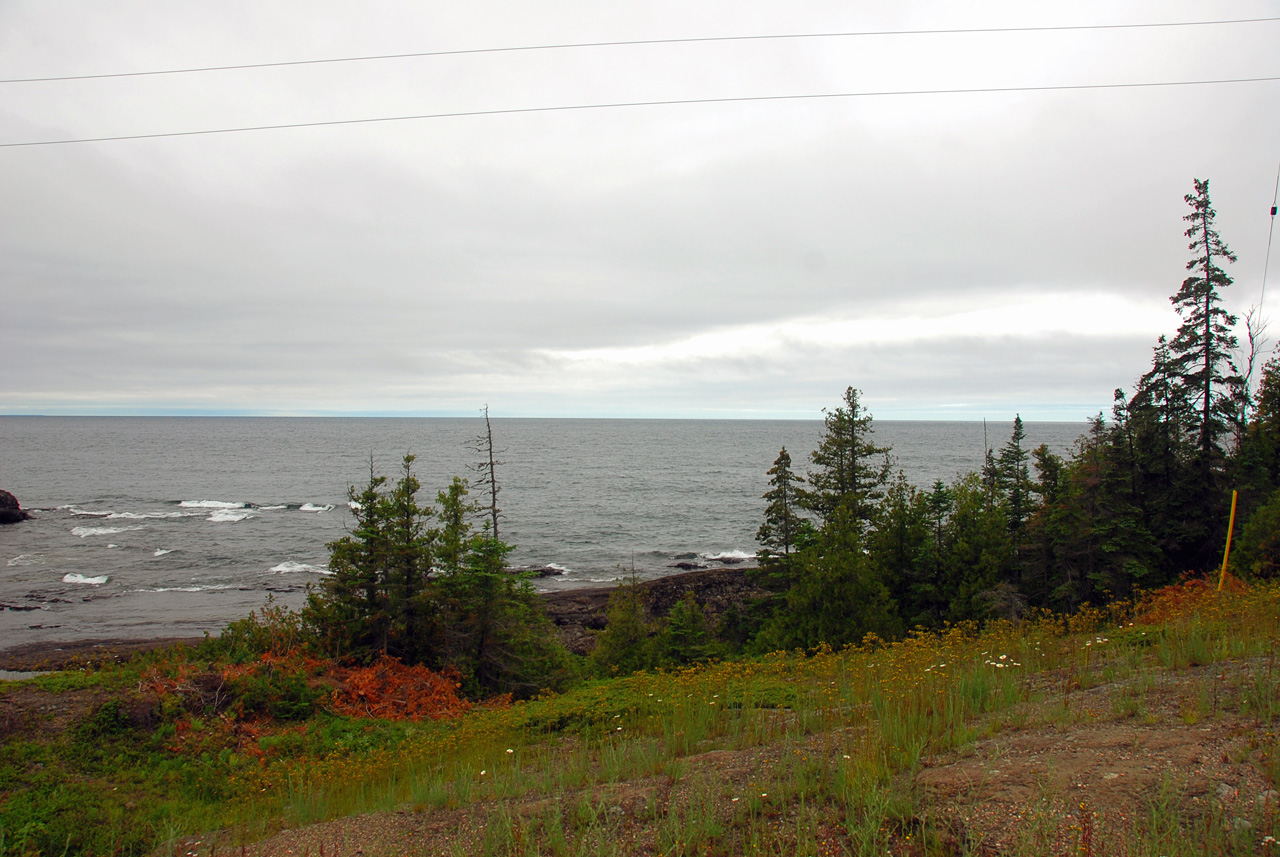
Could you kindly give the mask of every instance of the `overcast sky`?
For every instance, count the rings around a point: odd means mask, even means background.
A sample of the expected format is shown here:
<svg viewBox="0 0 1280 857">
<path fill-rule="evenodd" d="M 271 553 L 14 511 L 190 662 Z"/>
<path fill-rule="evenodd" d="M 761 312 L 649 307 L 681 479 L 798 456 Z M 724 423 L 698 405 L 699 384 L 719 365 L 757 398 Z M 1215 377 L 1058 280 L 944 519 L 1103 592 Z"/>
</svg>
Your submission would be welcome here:
<svg viewBox="0 0 1280 857">
<path fill-rule="evenodd" d="M 1240 312 L 1259 301 L 1280 147 L 1280 81 L 1192 86 L 880 96 L 545 111 L 0 149 L 0 413 L 472 414 L 486 402 L 497 416 L 812 417 L 856 385 L 877 418 L 1085 420 L 1148 368 L 1155 339 L 1179 324 L 1168 298 L 1185 278 L 1184 197 L 1195 178 L 1209 178 L 1221 234 L 1239 257 L 1225 303 Z M 894 35 L 569 48 L 54 82 L 0 83 L 0 144 L 442 113 L 755 96 L 1186 81 L 1280 76 L 1280 22 L 1170 28 Z M 0 78 L 15 79 L 486 48 L 699 37 L 1148 23 L 1280 16 L 1280 2 L 717 2 L 173 2 L 10 0 L 0 4 Z"/>
</svg>

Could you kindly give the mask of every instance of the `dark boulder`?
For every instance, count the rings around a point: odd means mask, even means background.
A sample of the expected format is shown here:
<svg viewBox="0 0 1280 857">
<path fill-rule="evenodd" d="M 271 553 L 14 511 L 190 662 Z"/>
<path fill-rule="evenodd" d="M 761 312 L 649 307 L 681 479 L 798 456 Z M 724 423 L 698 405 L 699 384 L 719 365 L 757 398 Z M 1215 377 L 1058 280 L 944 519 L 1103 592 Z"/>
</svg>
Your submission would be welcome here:
<svg viewBox="0 0 1280 857">
<path fill-rule="evenodd" d="M 9 492 L 0 489 L 0 524 L 16 523 L 29 519 L 30 514 L 22 510 L 16 497 Z"/>
<path fill-rule="evenodd" d="M 524 575 L 534 578 L 544 578 L 564 575 L 566 570 L 551 566 L 545 566 L 543 567 L 531 567 L 509 568 L 506 570 L 510 573 Z"/>
</svg>

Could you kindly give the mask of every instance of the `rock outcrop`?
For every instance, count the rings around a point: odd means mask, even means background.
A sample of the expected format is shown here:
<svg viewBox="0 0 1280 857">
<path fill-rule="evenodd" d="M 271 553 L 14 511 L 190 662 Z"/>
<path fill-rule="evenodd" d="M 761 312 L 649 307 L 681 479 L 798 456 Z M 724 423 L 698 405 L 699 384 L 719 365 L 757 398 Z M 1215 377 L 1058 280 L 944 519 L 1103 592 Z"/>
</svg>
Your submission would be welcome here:
<svg viewBox="0 0 1280 857">
<path fill-rule="evenodd" d="M 703 612 L 713 624 L 731 608 L 740 608 L 752 599 L 764 596 L 768 593 L 750 581 L 742 568 L 722 568 L 692 571 L 640 582 L 638 586 L 643 592 L 648 618 L 652 620 L 665 617 L 686 592 L 692 592 Z M 616 585 L 559 591 L 542 595 L 543 606 L 567 647 L 576 654 L 587 654 L 595 647 L 595 636 L 590 632 L 604 630 L 606 623 L 606 610 L 609 597 L 616 589 Z"/>
<path fill-rule="evenodd" d="M 0 524 L 18 523 L 31 517 L 26 511 L 22 510 L 16 497 L 8 491 L 0 490 Z"/>
</svg>

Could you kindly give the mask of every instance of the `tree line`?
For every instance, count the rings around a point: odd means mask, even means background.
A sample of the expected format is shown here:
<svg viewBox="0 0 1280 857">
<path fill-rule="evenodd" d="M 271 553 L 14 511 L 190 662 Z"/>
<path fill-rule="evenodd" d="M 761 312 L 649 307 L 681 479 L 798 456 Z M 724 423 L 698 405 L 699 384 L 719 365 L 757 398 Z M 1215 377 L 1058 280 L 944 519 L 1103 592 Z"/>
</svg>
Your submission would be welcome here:
<svg viewBox="0 0 1280 857">
<path fill-rule="evenodd" d="M 784 447 L 769 470 L 755 581 L 769 594 L 710 622 L 690 593 L 664 619 L 651 619 L 636 581 L 619 587 L 608 604 L 608 622 L 589 661 L 576 661 L 560 644 L 528 580 L 504 568 L 511 546 L 500 540 L 496 450 L 486 408 L 485 429 L 474 444 L 482 503 L 471 502 L 468 481 L 456 477 L 431 506 L 420 504 L 409 455 L 394 486 L 371 470 L 367 486 L 349 491 L 357 524 L 349 535 L 330 544 L 330 576 L 310 596 L 298 619 L 316 645 L 332 656 L 366 661 L 384 654 L 454 672 L 470 696 L 509 692 L 521 697 L 592 672 L 606 675 L 694 662 L 728 654 L 860 642 L 870 633 L 889 640 L 913 629 L 994 618 L 1015 619 L 1033 607 L 1066 612 L 1120 598 L 1213 568 L 1223 551 L 1233 490 L 1240 498 L 1232 569 L 1243 577 L 1270 577 L 1280 571 L 1280 359 L 1262 365 L 1255 389 L 1250 385 L 1261 348 L 1262 326 L 1251 312 L 1246 318 L 1247 345 L 1243 353 L 1233 330 L 1239 320 L 1222 306 L 1221 291 L 1232 283 L 1224 267 L 1237 259 L 1216 231 L 1208 182 L 1196 180 L 1187 201 L 1188 275 L 1171 300 L 1182 322 L 1173 337 L 1156 342 L 1151 369 L 1138 379 L 1131 395 L 1117 388 L 1109 418 L 1099 412 L 1066 457 L 1043 445 L 1029 450 L 1020 415 L 1003 447 L 987 450 L 981 470 L 920 489 L 895 470 L 891 449 L 875 444 L 873 418 L 853 386 L 823 417 L 823 433 L 802 474 Z"/>
<path fill-rule="evenodd" d="M 874 445 L 872 419 L 852 386 L 824 419 L 824 433 L 806 474 L 798 474 L 785 447 L 770 470 L 764 522 L 758 533 L 763 581 L 778 594 L 740 638 L 755 650 L 853 642 L 870 633 L 892 638 L 912 628 L 993 617 L 1015 618 L 1032 606 L 1067 611 L 1131 595 L 1215 567 L 1223 555 L 1233 490 L 1240 496 L 1233 568 L 1241 576 L 1272 577 L 1280 565 L 1280 362 L 1273 358 L 1262 367 L 1255 391 L 1249 384 L 1261 345 L 1261 328 L 1251 313 L 1247 320 L 1248 348 L 1242 353 L 1233 329 L 1239 320 L 1222 306 L 1221 291 L 1232 283 L 1224 267 L 1237 259 L 1216 231 L 1208 181 L 1196 180 L 1188 202 L 1189 274 L 1171 300 L 1182 322 L 1173 338 L 1157 341 L 1151 369 L 1139 378 L 1131 395 L 1117 388 L 1109 419 L 1098 413 L 1066 458 L 1043 446 L 1028 450 L 1020 415 L 1005 446 L 988 450 L 981 470 L 921 490 L 894 473 L 889 450 Z"/>
</svg>

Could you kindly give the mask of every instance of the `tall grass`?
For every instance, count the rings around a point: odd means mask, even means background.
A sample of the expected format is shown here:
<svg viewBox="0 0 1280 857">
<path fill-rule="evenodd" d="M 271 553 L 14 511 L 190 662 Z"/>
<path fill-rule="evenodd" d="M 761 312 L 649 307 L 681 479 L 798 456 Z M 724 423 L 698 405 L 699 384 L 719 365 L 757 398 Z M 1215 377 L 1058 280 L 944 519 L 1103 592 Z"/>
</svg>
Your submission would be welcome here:
<svg viewBox="0 0 1280 857">
<path fill-rule="evenodd" d="M 421 810 L 479 807 L 489 815 L 481 847 L 484 854 L 620 854 L 616 816 L 599 795 L 610 784 L 652 780 L 664 783 L 672 799 L 646 809 L 659 853 L 885 853 L 888 848 L 940 850 L 948 836 L 911 780 L 925 757 L 962 747 L 978 737 L 1044 717 L 1072 722 L 1098 715 L 1078 709 L 1076 691 L 1106 682 L 1129 682 L 1112 700 L 1111 716 L 1143 718 L 1145 691 L 1158 687 L 1167 671 L 1232 661 L 1241 669 L 1202 685 L 1183 704 L 1183 719 L 1193 723 L 1228 710 L 1262 723 L 1259 753 L 1273 783 L 1277 781 L 1275 722 L 1280 705 L 1277 641 L 1280 637 L 1280 587 L 1262 585 L 1250 591 L 1218 594 L 1177 586 L 1138 603 L 1064 617 L 1044 614 L 1014 624 L 962 625 L 889 643 L 873 638 L 841 651 L 779 652 L 764 657 L 593 682 L 561 695 L 475 710 L 454 719 L 404 725 L 327 716 L 256 737 L 258 764 L 234 764 L 217 753 L 176 768 L 181 777 L 206 764 L 211 798 L 168 804 L 157 818 L 166 826 L 155 838 L 175 842 L 206 829 L 221 829 L 223 847 L 237 846 L 283 825 L 293 827 L 354 813 L 405 807 Z M 1251 819 L 1248 837 L 1227 820 L 1179 818 L 1176 783 L 1154 797 L 1149 816 L 1130 832 L 1129 853 L 1184 853 L 1187 836 L 1209 837 L 1221 854 L 1254 853 L 1240 848 L 1277 832 L 1274 812 Z M 0 803 L 0 857 L 62 849 L 65 830 L 23 819 L 10 795 Z M 1047 812 L 1028 811 L 1015 853 L 1037 854 L 1064 823 Z M 110 831 L 79 850 L 95 853 L 141 851 Z M 712 749 L 744 757 L 743 773 L 727 774 L 701 758 Z M 170 764 L 173 758 L 158 750 L 136 764 Z M 104 772 L 126 783 L 134 774 L 108 765 Z M 532 800 L 540 809 L 523 814 L 516 809 Z"/>
</svg>

